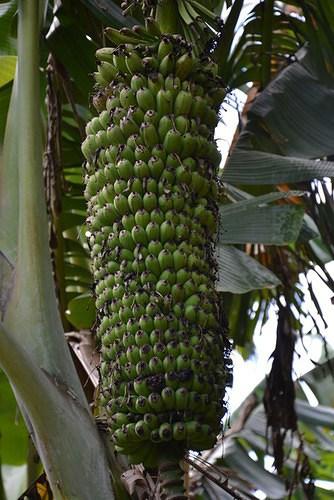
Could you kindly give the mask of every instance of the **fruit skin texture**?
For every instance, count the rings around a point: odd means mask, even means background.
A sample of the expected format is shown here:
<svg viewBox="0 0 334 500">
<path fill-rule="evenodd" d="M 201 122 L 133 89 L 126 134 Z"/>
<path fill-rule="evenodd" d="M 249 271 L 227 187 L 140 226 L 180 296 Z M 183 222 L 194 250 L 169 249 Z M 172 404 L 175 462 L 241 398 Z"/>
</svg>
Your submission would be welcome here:
<svg viewBox="0 0 334 500">
<path fill-rule="evenodd" d="M 88 204 L 87 222 L 93 267 L 98 322 L 96 333 L 101 353 L 101 368 L 100 404 L 107 416 L 116 450 L 127 455 L 133 463 L 141 462 L 152 467 L 157 456 L 168 449 L 181 457 L 186 449 L 201 450 L 210 448 L 214 445 L 225 408 L 223 400 L 228 379 L 227 362 L 230 350 L 221 325 L 221 309 L 215 289 L 215 264 L 213 253 L 217 225 L 216 180 L 220 158 L 213 138 L 219 104 L 215 96 L 222 86 L 213 64 L 196 59 L 187 43 L 178 36 L 171 35 L 154 45 L 120 46 L 113 51 L 109 61 L 100 66 L 96 77 L 99 98 L 94 100 L 98 113 L 86 127 L 87 137 L 82 146 L 86 161 L 85 194 Z M 133 68 L 143 60 L 146 64 L 139 75 Z M 185 67 L 191 53 L 191 68 Z"/>
</svg>

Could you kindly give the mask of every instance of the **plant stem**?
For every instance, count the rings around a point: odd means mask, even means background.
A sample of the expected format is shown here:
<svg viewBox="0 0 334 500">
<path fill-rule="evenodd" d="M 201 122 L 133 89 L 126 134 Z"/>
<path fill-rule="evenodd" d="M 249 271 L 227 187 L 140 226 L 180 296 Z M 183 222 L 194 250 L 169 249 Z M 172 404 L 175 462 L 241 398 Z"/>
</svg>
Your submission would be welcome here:
<svg viewBox="0 0 334 500">
<path fill-rule="evenodd" d="M 178 11 L 175 7 L 175 0 L 158 0 L 156 11 L 156 19 L 159 25 L 160 29 L 162 33 L 177 33 L 180 31 L 179 28 Z"/>
<path fill-rule="evenodd" d="M 28 445 L 27 468 L 27 485 L 30 486 L 37 478 L 42 471 L 42 466 L 36 449 L 33 443 L 31 438 L 29 436 Z"/>
<path fill-rule="evenodd" d="M 87 500 L 114 500 L 114 496 L 111 486 L 105 451 L 93 420 L 87 407 L 82 405 L 73 392 L 60 381 L 51 376 L 32 361 L 31 357 L 23 347 L 15 341 L 11 332 L 4 328 L 0 321 L 0 360 L 2 368 L 10 380 L 15 390 L 16 397 L 23 405 L 25 418 L 28 417 L 29 429 L 33 436 L 53 493 L 54 500 L 70 500 L 74 499 Z"/>
<path fill-rule="evenodd" d="M 42 130 L 40 109 L 39 2 L 19 0 L 18 9 L 19 14 L 18 33 L 18 96 L 15 134 L 18 140 L 18 169 L 19 211 L 17 263 L 15 269 L 15 281 L 5 314 L 5 325 L 22 345 L 31 353 L 35 362 L 46 370 L 63 380 L 74 390 L 82 402 L 86 400 L 80 382 L 76 374 L 65 339 L 58 309 L 49 251 L 48 228 L 42 169 Z M 17 221 L 12 222 L 17 225 Z"/>
<path fill-rule="evenodd" d="M 19 206 L 17 262 L 14 275 L 15 281 L 4 315 L 4 324 L 0 323 L 0 363 L 10 381 L 48 477 L 55 500 L 75 499 L 86 500 L 113 500 L 114 496 L 112 491 L 105 451 L 95 425 L 66 343 L 58 310 L 49 251 L 46 208 L 42 172 L 42 130 L 40 112 L 39 36 L 40 0 L 19 0 L 18 5 L 18 96 L 15 134 L 18 144 Z"/>
</svg>

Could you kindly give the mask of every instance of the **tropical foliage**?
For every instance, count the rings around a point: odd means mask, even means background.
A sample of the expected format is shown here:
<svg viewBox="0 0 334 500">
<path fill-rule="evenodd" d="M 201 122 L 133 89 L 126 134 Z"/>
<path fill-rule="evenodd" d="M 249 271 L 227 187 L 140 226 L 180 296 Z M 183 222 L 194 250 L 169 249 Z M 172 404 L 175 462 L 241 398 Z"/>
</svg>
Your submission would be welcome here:
<svg viewBox="0 0 334 500">
<path fill-rule="evenodd" d="M 323 336 L 322 310 L 307 275 L 312 269 L 332 291 L 334 283 L 325 265 L 334 258 L 332 185 L 329 179 L 334 173 L 332 144 L 333 116 L 333 42 L 334 8 L 330 0 L 276 1 L 255 2 L 243 20 L 247 1 L 215 2 L 215 10 L 200 9 L 201 20 L 219 35 L 210 50 L 228 89 L 240 88 L 249 96 L 226 165 L 221 165 L 220 227 L 217 254 L 219 269 L 218 284 L 229 325 L 230 337 L 246 358 L 252 354 L 254 331 L 265 323 L 270 309 L 275 306 L 278 311 L 277 341 L 270 376 L 234 416 L 223 444 L 200 456 L 189 453 L 191 472 L 187 490 L 192 498 L 253 498 L 259 489 L 269 498 L 313 498 L 315 479 L 332 481 L 333 423 L 330 365 L 326 360 L 304 377 L 322 406 L 310 407 L 300 384 L 293 381 L 293 356 L 297 335 Z M 126 476 L 127 491 L 118 477 L 130 467 L 116 458 L 102 429 L 100 433 L 90 414 L 98 379 L 92 354 L 94 347 L 89 331 L 95 323 L 95 307 L 91 292 L 93 283 L 85 234 L 86 204 L 84 197 L 81 144 L 85 134 L 85 124 L 93 115 L 93 74 L 96 69 L 95 51 L 106 44 L 104 27 L 127 28 L 146 22 L 139 8 L 124 18 L 118 2 L 94 1 L 21 2 L 0 1 L 0 281 L 1 333 L 0 348 L 1 382 L 0 452 L 3 479 L 0 498 L 15 499 L 45 470 L 55 498 L 128 498 L 128 491 L 136 491 L 138 497 L 150 490 L 150 479 L 139 467 Z M 184 34 L 193 43 L 198 43 L 197 18 L 184 0 L 176 1 Z M 315 318 L 305 307 L 305 295 L 309 293 L 318 314 Z M 273 457 L 280 476 L 268 470 L 269 456 Z M 329 498 L 328 493 L 317 484 L 316 498 Z M 308 333 L 302 326 L 306 317 L 313 322 Z M 301 286 L 301 274 L 307 277 L 308 290 Z M 70 344 L 76 371 L 68 353 L 66 343 Z M 201 2 L 189 2 L 195 12 Z M 217 19 L 224 8 L 224 25 Z M 12 469 L 27 463 L 28 477 L 25 469 Z M 4 372 L 15 392 L 15 399 Z"/>
</svg>

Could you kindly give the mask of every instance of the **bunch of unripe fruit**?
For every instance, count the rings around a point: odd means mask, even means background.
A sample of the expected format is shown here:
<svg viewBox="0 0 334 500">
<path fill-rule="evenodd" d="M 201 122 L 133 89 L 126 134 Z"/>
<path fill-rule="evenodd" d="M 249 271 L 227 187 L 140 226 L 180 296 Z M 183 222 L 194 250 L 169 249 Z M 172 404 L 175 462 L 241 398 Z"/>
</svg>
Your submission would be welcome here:
<svg viewBox="0 0 334 500">
<path fill-rule="evenodd" d="M 185 449 L 201 450 L 213 447 L 224 411 L 223 399 L 229 374 L 225 364 L 230 350 L 221 332 L 219 304 L 215 286 L 216 273 L 213 250 L 217 226 L 217 187 L 216 178 L 220 157 L 213 139 L 218 109 L 223 97 L 223 89 L 214 64 L 209 58 L 198 60 L 189 45 L 179 35 L 164 36 L 157 44 L 128 44 L 99 50 L 96 54 L 101 63 L 95 76 L 98 88 L 94 103 L 98 113 L 86 126 L 87 137 L 82 146 L 86 161 L 85 196 L 88 202 L 89 215 L 87 221 L 95 284 L 96 305 L 98 310 L 97 338 L 101 349 L 101 405 L 105 408 L 116 450 L 130 456 L 130 460 L 153 466 L 158 455 L 166 447 L 181 456 Z"/>
</svg>

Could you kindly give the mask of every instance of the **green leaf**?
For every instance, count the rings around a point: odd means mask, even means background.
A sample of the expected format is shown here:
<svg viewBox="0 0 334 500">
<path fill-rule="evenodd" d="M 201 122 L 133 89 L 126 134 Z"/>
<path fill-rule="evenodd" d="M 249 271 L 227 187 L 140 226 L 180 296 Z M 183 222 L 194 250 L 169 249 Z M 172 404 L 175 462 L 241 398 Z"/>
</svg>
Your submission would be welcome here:
<svg viewBox="0 0 334 500">
<path fill-rule="evenodd" d="M 46 37 L 47 46 L 57 59 L 66 69 L 70 78 L 73 79 L 78 96 L 82 102 L 86 103 L 94 82 L 91 75 L 95 70 L 96 66 L 95 57 L 95 52 L 98 47 L 93 43 L 87 39 L 85 32 L 80 24 L 75 24 L 75 19 L 69 16 L 66 22 L 60 23 L 56 17 Z M 75 31 L 75 36 L 72 35 Z"/>
<path fill-rule="evenodd" d="M 235 293 L 244 293 L 256 289 L 277 287 L 281 281 L 268 269 L 263 266 L 257 261 L 240 250 L 231 246 L 218 244 L 217 249 L 217 260 L 219 273 L 218 276 L 217 290 L 220 291 Z"/>
<path fill-rule="evenodd" d="M 0 371 L 0 450 L 0 455 L 2 464 L 15 465 L 20 465 L 26 462 L 28 447 L 28 432 L 18 408 L 14 395 L 7 378 L 4 373 Z"/>
<path fill-rule="evenodd" d="M 308 242 L 311 240 L 320 236 L 319 231 L 315 223 L 311 217 L 306 213 L 305 213 L 303 218 L 302 225 L 298 239 L 298 242 Z"/>
<path fill-rule="evenodd" d="M 72 325 L 79 330 L 82 329 L 90 329 L 94 322 L 95 321 L 96 313 L 95 303 L 93 298 L 90 293 L 86 293 L 76 297 L 69 302 L 68 306 L 68 310 L 66 313 L 67 318 Z"/>
<path fill-rule="evenodd" d="M 1 155 L 1 145 L 3 141 L 5 131 L 7 116 L 9 105 L 12 89 L 12 83 L 9 83 L 1 88 L 0 89 L 0 157 Z"/>
<path fill-rule="evenodd" d="M 267 206 L 267 203 L 281 199 L 303 195 L 304 193 L 300 191 L 280 192 L 272 192 L 261 196 L 255 197 L 230 185 L 226 185 L 226 193 L 233 199 L 239 201 L 221 206 L 220 210 L 221 226 L 220 224 L 219 236 L 222 243 L 232 243 L 236 244 L 251 243 L 259 243 L 271 245 L 284 245 L 295 241 L 300 231 L 303 219 L 303 211 L 302 207 L 293 205 L 283 205 Z"/>
<path fill-rule="evenodd" d="M 312 178 L 334 177 L 334 162 L 329 161 L 311 160 L 302 158 L 282 156 L 277 154 L 268 153 L 261 151 L 236 147 L 223 170 L 222 176 L 222 180 L 232 184 L 249 185 L 265 185 L 284 183 L 294 183 L 314 179 Z"/>
<path fill-rule="evenodd" d="M 0 248 L 12 265 L 15 261 L 17 253 L 17 245 L 18 229 L 17 231 L 19 205 L 18 201 L 19 195 L 18 170 L 18 132 L 17 127 L 18 105 L 18 78 L 16 77 L 14 83 L 10 99 L 10 104 L 6 120 L 6 127 L 3 148 L 0 152 Z"/>
<path fill-rule="evenodd" d="M 315 407 L 310 406 L 308 402 L 300 400 L 296 400 L 295 405 L 296 411 L 298 416 L 300 420 L 306 423 L 310 424 L 314 426 L 324 426 L 331 429 L 334 429 L 334 409 L 325 406 L 319 405 Z"/>
<path fill-rule="evenodd" d="M 129 26 L 130 27 L 135 24 L 138 24 L 135 19 L 134 19 L 129 16 L 124 17 L 121 8 L 114 2 L 110 0 L 81 0 L 93 13 L 96 17 L 100 19 L 104 24 L 110 25 L 121 28 L 125 26 Z"/>
<path fill-rule="evenodd" d="M 286 491 L 284 481 L 274 475 L 263 469 L 259 463 L 251 459 L 241 445 L 236 442 L 237 441 L 232 440 L 225 444 L 224 449 L 224 456 L 223 463 L 238 471 L 238 475 L 252 483 L 256 489 L 263 491 L 270 499 L 281 499 L 286 497 Z"/>
<path fill-rule="evenodd" d="M 80 226 L 85 223 L 85 216 L 82 214 L 66 212 L 62 212 L 61 217 L 61 226 L 63 230 L 67 230 L 73 227 Z"/>
<path fill-rule="evenodd" d="M 325 264 L 333 260 L 333 258 L 332 254 L 327 247 L 320 237 L 316 238 L 309 242 L 310 245 L 317 258 L 324 264 Z"/>
<path fill-rule="evenodd" d="M 10 0 L 12 1 L 4 2 L 0 3 L 0 54 L 13 54 L 15 50 L 15 42 L 11 36 L 11 31 L 14 15 L 17 9 L 17 0 Z"/>
<path fill-rule="evenodd" d="M 299 158 L 321 158 L 333 154 L 332 131 L 334 127 L 334 80 L 331 78 L 331 84 L 322 82 L 321 77 L 312 66 L 312 60 L 306 48 L 302 48 L 297 55 L 298 60 L 283 70 L 266 88 L 255 100 L 249 114 L 249 120 L 245 132 L 239 142 L 239 146 L 252 144 L 253 149 Z M 270 149 L 265 148 L 267 143 Z"/>
<path fill-rule="evenodd" d="M 223 210 L 224 214 L 229 215 L 234 213 L 238 213 L 241 209 L 246 210 L 262 206 L 269 203 L 280 200 L 285 199 L 292 197 L 301 196 L 306 193 L 303 191 L 280 191 L 270 192 L 260 196 L 255 197 L 244 191 L 233 186 L 226 185 L 226 191 L 234 200 L 239 202 L 237 204 L 221 205 L 221 207 Z"/>
<path fill-rule="evenodd" d="M 14 79 L 17 60 L 17 56 L 0 56 L 0 87 L 4 86 L 6 84 Z"/>
<path fill-rule="evenodd" d="M 82 262 L 80 262 L 79 258 L 74 258 L 76 259 L 71 258 L 72 261 L 75 261 L 75 264 L 71 263 L 65 262 L 65 273 L 67 278 L 80 278 L 81 281 L 87 284 L 90 284 L 92 280 L 92 276 L 88 268 L 85 268 L 81 266 Z M 85 259 L 85 263 L 87 263 L 87 259 Z"/>
<path fill-rule="evenodd" d="M 246 210 L 240 209 L 240 213 L 234 211 L 233 216 L 222 215 L 222 225 L 219 233 L 220 241 L 225 244 L 231 243 L 235 244 L 254 243 L 260 243 L 268 245 L 285 245 L 294 242 L 298 237 L 301 227 L 303 219 L 304 211 L 301 206 L 276 206 L 260 207 Z"/>
</svg>

